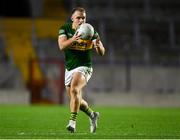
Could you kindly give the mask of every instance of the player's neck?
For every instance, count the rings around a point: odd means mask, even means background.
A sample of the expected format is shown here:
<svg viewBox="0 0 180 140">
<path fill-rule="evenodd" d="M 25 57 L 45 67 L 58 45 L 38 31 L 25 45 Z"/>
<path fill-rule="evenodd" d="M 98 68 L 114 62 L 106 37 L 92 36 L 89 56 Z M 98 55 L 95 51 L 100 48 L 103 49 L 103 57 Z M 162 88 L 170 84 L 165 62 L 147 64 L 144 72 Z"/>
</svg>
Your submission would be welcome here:
<svg viewBox="0 0 180 140">
<path fill-rule="evenodd" d="M 75 29 L 76 30 L 78 26 L 72 23 L 72 29 Z"/>
</svg>

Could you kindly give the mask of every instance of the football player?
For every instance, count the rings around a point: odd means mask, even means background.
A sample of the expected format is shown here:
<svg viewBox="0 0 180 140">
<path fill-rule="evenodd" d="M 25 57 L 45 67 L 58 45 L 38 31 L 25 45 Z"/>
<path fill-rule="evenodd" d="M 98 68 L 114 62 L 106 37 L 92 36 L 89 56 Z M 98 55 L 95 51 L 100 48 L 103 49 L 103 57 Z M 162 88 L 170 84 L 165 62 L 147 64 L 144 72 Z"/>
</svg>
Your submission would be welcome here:
<svg viewBox="0 0 180 140">
<path fill-rule="evenodd" d="M 92 63 L 92 52 L 95 48 L 95 50 L 99 55 L 103 56 L 105 53 L 105 49 L 100 39 L 99 35 L 95 30 L 91 39 L 89 40 L 83 40 L 81 39 L 81 35 L 75 33 L 77 29 L 81 24 L 86 22 L 86 12 L 84 8 L 82 7 L 77 7 L 72 10 L 71 18 L 71 22 L 68 22 L 61 26 L 59 30 L 58 42 L 59 48 L 60 50 L 64 51 L 65 55 L 65 82 L 66 90 L 70 100 L 70 118 L 67 126 L 67 130 L 71 132 L 75 132 L 76 128 L 76 121 L 78 114 L 79 110 L 83 111 L 84 112 L 88 115 L 90 122 L 90 132 L 93 133 L 96 131 L 97 125 L 97 121 L 99 117 L 99 112 L 96 112 L 91 109 L 88 104 L 82 97 L 82 91 L 83 89 L 87 84 L 93 72 Z"/>
</svg>

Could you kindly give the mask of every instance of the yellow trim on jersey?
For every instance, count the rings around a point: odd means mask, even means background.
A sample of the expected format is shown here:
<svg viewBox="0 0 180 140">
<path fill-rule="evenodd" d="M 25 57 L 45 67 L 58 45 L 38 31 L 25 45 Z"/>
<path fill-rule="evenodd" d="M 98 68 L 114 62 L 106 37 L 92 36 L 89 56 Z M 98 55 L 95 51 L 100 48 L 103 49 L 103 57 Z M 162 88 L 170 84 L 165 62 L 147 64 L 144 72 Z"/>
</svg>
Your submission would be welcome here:
<svg viewBox="0 0 180 140">
<path fill-rule="evenodd" d="M 72 43 L 72 46 L 68 49 L 79 50 L 83 51 L 88 50 L 93 48 L 93 44 L 92 40 L 83 40 L 81 39 L 76 42 Z"/>
</svg>

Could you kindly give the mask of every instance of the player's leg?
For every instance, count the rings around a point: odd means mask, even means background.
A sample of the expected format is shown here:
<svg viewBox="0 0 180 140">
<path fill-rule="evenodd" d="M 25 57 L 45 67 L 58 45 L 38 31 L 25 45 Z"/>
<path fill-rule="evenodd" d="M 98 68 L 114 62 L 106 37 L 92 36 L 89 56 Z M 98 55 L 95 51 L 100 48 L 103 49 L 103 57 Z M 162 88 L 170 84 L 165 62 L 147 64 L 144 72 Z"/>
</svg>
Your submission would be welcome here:
<svg viewBox="0 0 180 140">
<path fill-rule="evenodd" d="M 79 72 L 75 72 L 73 75 L 73 76 L 70 87 L 70 106 L 71 112 L 78 112 L 79 110 L 80 105 L 81 101 L 81 96 L 82 98 L 81 92 L 82 88 L 86 85 L 86 81 L 84 75 Z"/>
<path fill-rule="evenodd" d="M 97 121 L 99 117 L 99 112 L 94 112 L 89 106 L 87 102 L 83 99 L 82 98 L 80 105 L 80 110 L 87 114 L 89 116 L 90 124 L 90 132 L 93 133 L 96 131 L 97 125 Z M 84 76 L 86 80 L 86 85 L 87 83 L 91 77 L 92 75 L 93 69 L 91 68 L 86 68 L 88 67 L 84 68 L 83 67 Z"/>
<path fill-rule="evenodd" d="M 94 112 L 89 106 L 87 102 L 83 99 L 81 98 L 80 106 L 80 110 L 89 116 L 90 124 L 90 132 L 94 133 L 97 127 L 97 121 L 99 116 L 98 112 Z M 76 118 L 77 116 L 74 115 L 76 114 L 71 114 L 70 119 L 70 121 L 68 125 L 67 128 L 70 129 L 74 129 L 76 124 L 75 125 L 75 121 L 71 121 L 72 120 Z M 66 86 L 66 91 L 68 95 L 68 96 L 70 100 L 70 86 Z M 70 127 L 72 127 L 72 128 L 68 128 Z M 82 92 L 81 95 L 82 97 Z"/>
<path fill-rule="evenodd" d="M 89 106 L 88 104 L 87 101 L 84 100 L 84 99 L 82 99 L 82 92 L 81 92 L 81 101 L 80 101 L 80 108 L 78 108 L 87 115 L 90 117 L 93 116 L 93 112 L 94 112 Z M 66 92 L 67 93 L 70 100 L 70 86 L 66 86 Z M 70 106 L 71 106 L 71 105 Z M 71 107 L 70 107 L 71 108 Z"/>
<path fill-rule="evenodd" d="M 92 116 L 94 111 L 90 108 L 87 102 L 87 100 L 86 102 L 83 98 L 81 101 L 80 108 L 80 110 L 90 117 Z"/>
<path fill-rule="evenodd" d="M 80 108 L 80 110 L 87 114 L 89 116 L 90 126 L 90 131 L 91 133 L 95 133 L 96 132 L 98 117 L 99 119 L 99 112 L 96 112 L 91 109 L 88 104 L 83 98 L 81 101 Z"/>
<path fill-rule="evenodd" d="M 78 113 L 81 101 L 81 92 L 82 88 L 86 85 L 86 81 L 84 76 L 79 72 L 75 72 L 74 74 L 73 72 L 73 77 L 71 83 L 70 88 L 68 88 L 68 93 L 70 96 L 70 108 L 71 114 L 68 126 L 67 127 L 68 130 L 72 132 L 76 131 L 75 130 L 76 122 L 76 120 Z"/>
<path fill-rule="evenodd" d="M 69 130 L 67 131 L 74 132 L 75 132 L 76 122 L 71 119 L 74 118 L 72 113 L 71 112 L 69 122 L 67 126 L 65 127 Z M 66 86 L 66 92 L 69 98 L 70 101 L 70 86 Z M 70 108 L 71 108 L 71 107 L 70 106 Z"/>
</svg>

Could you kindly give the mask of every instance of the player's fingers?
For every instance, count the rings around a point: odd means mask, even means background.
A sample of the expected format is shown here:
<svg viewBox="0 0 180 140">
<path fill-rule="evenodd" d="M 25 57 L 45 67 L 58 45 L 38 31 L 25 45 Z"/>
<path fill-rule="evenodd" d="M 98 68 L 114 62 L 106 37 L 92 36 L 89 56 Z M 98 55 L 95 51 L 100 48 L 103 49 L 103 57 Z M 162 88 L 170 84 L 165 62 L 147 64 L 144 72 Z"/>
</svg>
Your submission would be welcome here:
<svg viewBox="0 0 180 140">
<path fill-rule="evenodd" d="M 81 37 L 81 34 L 80 34 L 78 35 L 77 36 L 77 37 Z"/>
<path fill-rule="evenodd" d="M 97 38 L 96 41 L 96 45 L 99 45 L 100 43 L 100 38 Z"/>
<path fill-rule="evenodd" d="M 77 35 L 78 35 L 79 32 L 78 31 L 74 34 Z"/>
<path fill-rule="evenodd" d="M 100 42 L 100 38 L 97 38 L 96 40 L 96 44 L 99 44 Z"/>
<path fill-rule="evenodd" d="M 76 38 L 76 40 L 79 40 L 81 37 L 81 35 L 77 35 Z"/>
<path fill-rule="evenodd" d="M 99 36 L 96 40 L 98 43 L 100 40 Z"/>
</svg>

